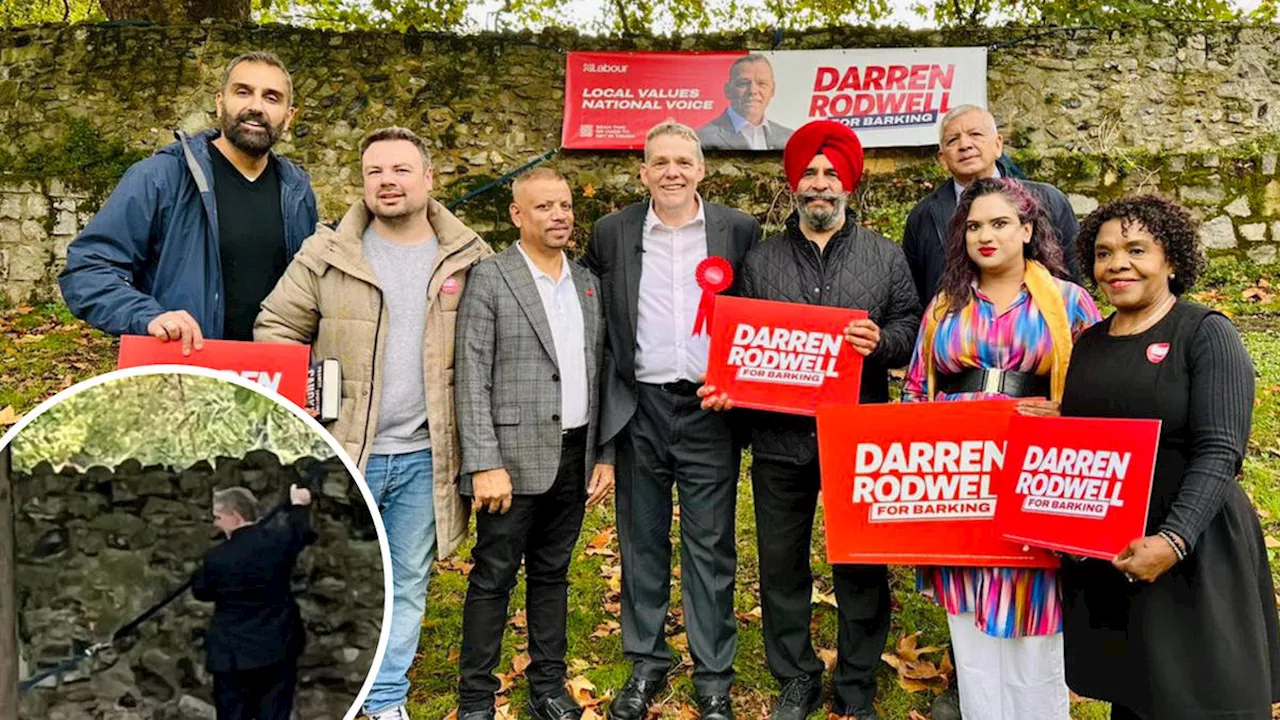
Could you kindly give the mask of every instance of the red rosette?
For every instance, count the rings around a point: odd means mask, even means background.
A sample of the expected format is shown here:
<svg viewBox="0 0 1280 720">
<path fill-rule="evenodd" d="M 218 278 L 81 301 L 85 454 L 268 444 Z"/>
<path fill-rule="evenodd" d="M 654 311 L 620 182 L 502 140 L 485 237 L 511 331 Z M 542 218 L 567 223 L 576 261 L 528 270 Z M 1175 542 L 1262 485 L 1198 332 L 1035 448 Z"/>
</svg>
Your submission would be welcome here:
<svg viewBox="0 0 1280 720">
<path fill-rule="evenodd" d="M 729 288 L 733 281 L 733 267 L 725 258 L 717 256 L 709 256 L 698 264 L 695 275 L 696 281 L 703 292 L 698 307 L 692 334 L 697 335 L 707 333 L 714 301 L 715 295 Z"/>
</svg>

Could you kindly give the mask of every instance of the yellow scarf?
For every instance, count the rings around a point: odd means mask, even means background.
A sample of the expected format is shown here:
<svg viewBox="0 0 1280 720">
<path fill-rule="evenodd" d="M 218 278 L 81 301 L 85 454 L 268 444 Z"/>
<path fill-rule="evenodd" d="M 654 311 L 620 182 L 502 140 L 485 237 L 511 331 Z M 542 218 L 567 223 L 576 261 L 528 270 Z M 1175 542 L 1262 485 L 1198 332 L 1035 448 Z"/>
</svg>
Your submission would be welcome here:
<svg viewBox="0 0 1280 720">
<path fill-rule="evenodd" d="M 1024 281 L 1033 302 L 1046 322 L 1052 341 L 1052 360 L 1050 372 L 1051 388 L 1050 399 L 1056 401 L 1061 399 L 1073 343 L 1072 334 L 1064 300 L 1050 272 L 1038 261 L 1028 260 L 1024 274 Z M 925 330 L 921 352 L 926 366 L 927 394 L 930 401 L 937 394 L 934 362 L 934 339 L 939 321 L 948 311 L 946 295 L 940 292 L 936 299 L 933 312 L 925 318 Z"/>
</svg>

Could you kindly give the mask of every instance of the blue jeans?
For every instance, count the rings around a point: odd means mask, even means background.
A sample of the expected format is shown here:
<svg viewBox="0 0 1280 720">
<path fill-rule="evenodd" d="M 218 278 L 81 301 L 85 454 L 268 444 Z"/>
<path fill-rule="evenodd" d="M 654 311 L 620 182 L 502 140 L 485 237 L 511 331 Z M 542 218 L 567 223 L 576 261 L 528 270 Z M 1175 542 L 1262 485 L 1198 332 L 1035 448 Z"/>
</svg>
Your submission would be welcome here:
<svg viewBox="0 0 1280 720">
<path fill-rule="evenodd" d="M 436 552 L 436 541 L 433 498 L 433 466 L 431 449 L 392 455 L 370 455 L 365 474 L 365 480 L 380 512 L 388 540 L 393 576 L 393 601 L 388 642 L 375 681 L 365 702 L 365 712 L 372 713 L 405 704 L 409 688 L 407 673 L 416 655 L 425 606 L 429 571 Z"/>
</svg>

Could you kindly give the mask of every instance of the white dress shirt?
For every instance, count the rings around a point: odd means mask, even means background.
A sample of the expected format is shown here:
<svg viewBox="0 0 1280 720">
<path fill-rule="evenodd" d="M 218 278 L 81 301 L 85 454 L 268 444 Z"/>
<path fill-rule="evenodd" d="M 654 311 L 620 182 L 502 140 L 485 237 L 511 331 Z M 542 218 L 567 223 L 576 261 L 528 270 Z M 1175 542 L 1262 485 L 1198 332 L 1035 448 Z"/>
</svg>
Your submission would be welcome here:
<svg viewBox="0 0 1280 720">
<path fill-rule="evenodd" d="M 749 148 L 753 150 L 768 150 L 767 142 L 763 123 L 759 125 L 755 125 L 739 114 L 732 107 L 728 107 L 727 113 L 733 125 L 735 133 L 742 135 L 745 139 Z"/>
<path fill-rule="evenodd" d="M 699 196 L 697 214 L 681 227 L 669 227 L 658 218 L 651 205 L 645 219 L 642 238 L 642 269 L 639 287 L 637 327 L 636 378 L 640 382 L 658 384 L 683 380 L 696 381 L 706 370 L 709 348 L 709 334 L 692 335 L 693 328 L 702 292 L 696 281 L 696 268 L 707 256 L 705 205 Z"/>
<path fill-rule="evenodd" d="M 589 410 L 584 318 L 581 305 L 570 271 L 569 261 L 561 251 L 562 268 L 559 279 L 554 279 L 537 267 L 518 241 L 517 248 L 530 270 L 552 333 L 560 379 L 562 429 L 567 430 L 585 426 L 589 420 Z"/>
</svg>

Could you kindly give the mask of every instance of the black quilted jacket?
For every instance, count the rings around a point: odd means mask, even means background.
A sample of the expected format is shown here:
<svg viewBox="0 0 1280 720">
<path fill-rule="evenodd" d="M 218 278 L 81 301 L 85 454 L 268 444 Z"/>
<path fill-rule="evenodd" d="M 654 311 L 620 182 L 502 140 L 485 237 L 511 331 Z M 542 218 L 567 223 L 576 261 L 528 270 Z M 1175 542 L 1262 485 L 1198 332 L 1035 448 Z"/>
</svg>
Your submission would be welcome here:
<svg viewBox="0 0 1280 720">
<path fill-rule="evenodd" d="M 880 327 L 881 339 L 877 349 L 864 360 L 859 402 L 878 403 L 888 402 L 888 370 L 908 364 L 923 313 L 903 251 L 888 239 L 859 226 L 851 210 L 842 229 L 829 240 L 823 252 L 802 234 L 795 212 L 788 218 L 783 232 L 752 248 L 743 263 L 739 288 L 743 297 L 867 310 L 872 321 Z M 817 457 L 816 424 L 812 417 L 746 410 L 743 420 L 750 426 L 753 458 L 806 465 Z"/>
</svg>

